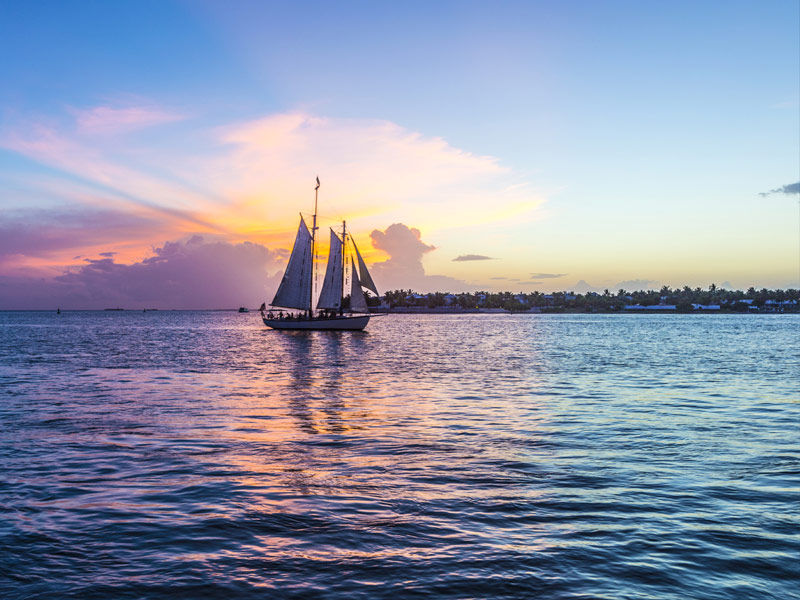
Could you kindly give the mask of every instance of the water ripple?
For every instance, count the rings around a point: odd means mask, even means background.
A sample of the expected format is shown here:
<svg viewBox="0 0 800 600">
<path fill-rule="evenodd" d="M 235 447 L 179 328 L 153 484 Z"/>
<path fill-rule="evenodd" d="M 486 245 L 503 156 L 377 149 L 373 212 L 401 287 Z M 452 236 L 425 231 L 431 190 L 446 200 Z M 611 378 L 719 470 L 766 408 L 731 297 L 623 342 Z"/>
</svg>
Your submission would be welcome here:
<svg viewBox="0 0 800 600">
<path fill-rule="evenodd" d="M 4 598 L 365 598 L 782 599 L 796 597 L 800 584 L 800 464 L 797 317 L 793 315 L 525 315 L 398 315 L 372 321 L 366 333 L 283 333 L 265 330 L 253 315 L 193 312 L 44 314 L 0 312 L 0 595 Z"/>
</svg>

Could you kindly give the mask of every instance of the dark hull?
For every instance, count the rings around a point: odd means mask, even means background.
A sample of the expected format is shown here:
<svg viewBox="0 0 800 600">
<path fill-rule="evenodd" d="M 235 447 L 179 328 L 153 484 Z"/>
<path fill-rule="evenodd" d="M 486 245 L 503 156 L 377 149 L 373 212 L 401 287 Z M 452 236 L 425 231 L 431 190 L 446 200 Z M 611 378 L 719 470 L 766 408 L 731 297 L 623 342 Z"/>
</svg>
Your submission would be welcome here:
<svg viewBox="0 0 800 600">
<path fill-rule="evenodd" d="M 353 331 L 363 330 L 369 322 L 370 315 L 359 315 L 357 316 L 343 316 L 331 318 L 299 319 L 271 319 L 266 317 L 262 317 L 264 324 L 268 327 L 279 330 L 355 330 Z"/>
</svg>

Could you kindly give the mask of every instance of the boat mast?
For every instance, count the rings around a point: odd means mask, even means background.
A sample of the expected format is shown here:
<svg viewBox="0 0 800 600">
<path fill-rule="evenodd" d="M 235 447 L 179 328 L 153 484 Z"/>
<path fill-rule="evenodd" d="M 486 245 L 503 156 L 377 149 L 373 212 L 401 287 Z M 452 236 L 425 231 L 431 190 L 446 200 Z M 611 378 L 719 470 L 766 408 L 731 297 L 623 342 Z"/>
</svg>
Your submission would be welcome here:
<svg viewBox="0 0 800 600">
<path fill-rule="evenodd" d="M 347 248 L 346 241 L 347 237 L 346 230 L 346 221 L 343 220 L 342 239 L 342 286 L 340 300 L 340 310 L 344 311 L 343 310 L 344 289 L 345 283 L 345 277 L 344 277 L 346 266 L 346 254 Z"/>
<path fill-rule="evenodd" d="M 314 286 L 316 261 L 315 250 L 315 235 L 317 228 L 317 213 L 318 191 L 320 184 L 318 176 L 316 177 L 315 198 L 315 204 L 311 236 L 312 236 L 312 262 L 311 279 L 310 292 L 308 316 L 311 318 L 313 313 L 313 299 L 314 295 L 313 290 Z"/>
</svg>

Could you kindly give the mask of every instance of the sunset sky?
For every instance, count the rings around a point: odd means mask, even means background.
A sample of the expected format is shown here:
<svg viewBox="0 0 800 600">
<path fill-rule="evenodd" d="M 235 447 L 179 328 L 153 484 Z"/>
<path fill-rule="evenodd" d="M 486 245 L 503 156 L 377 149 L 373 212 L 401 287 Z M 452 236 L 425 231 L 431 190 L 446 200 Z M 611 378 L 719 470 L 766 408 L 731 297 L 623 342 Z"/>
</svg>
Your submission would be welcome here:
<svg viewBox="0 0 800 600">
<path fill-rule="evenodd" d="M 320 210 L 324 227 L 345 217 L 381 289 L 410 288 L 420 291 L 641 289 L 664 286 L 800 287 L 800 2 L 648 2 L 175 2 L 159 1 L 1 2 L 0 16 L 0 308 L 101 308 L 105 306 L 184 308 L 255 306 L 272 297 L 302 212 L 313 211 L 315 176 L 321 179 Z"/>
</svg>

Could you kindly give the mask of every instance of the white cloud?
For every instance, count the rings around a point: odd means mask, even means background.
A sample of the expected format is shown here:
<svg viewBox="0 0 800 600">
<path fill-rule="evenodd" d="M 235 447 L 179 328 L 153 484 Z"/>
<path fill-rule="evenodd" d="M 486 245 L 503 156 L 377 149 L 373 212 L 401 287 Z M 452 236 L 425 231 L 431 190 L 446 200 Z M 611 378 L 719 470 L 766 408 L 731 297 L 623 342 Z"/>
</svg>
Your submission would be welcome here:
<svg viewBox="0 0 800 600">
<path fill-rule="evenodd" d="M 659 282 L 654 280 L 644 279 L 634 279 L 630 280 L 619 281 L 610 288 L 614 290 L 624 289 L 628 291 L 640 291 L 650 289 L 654 289 L 658 286 Z"/>
<path fill-rule="evenodd" d="M 385 261 L 374 263 L 371 268 L 381 292 L 393 289 L 412 289 L 418 292 L 445 291 L 464 291 L 469 288 L 465 282 L 446 276 L 426 274 L 422 262 L 423 255 L 435 250 L 435 246 L 429 245 L 422 241 L 420 231 L 400 223 L 390 225 L 385 231 L 373 230 L 370 236 L 374 247 L 388 254 L 390 258 Z"/>
<path fill-rule="evenodd" d="M 74 111 L 77 126 L 79 131 L 86 134 L 117 134 L 180 120 L 183 116 L 152 106 L 130 106 L 117 108 L 110 106 L 98 106 L 87 109 Z"/>
</svg>

